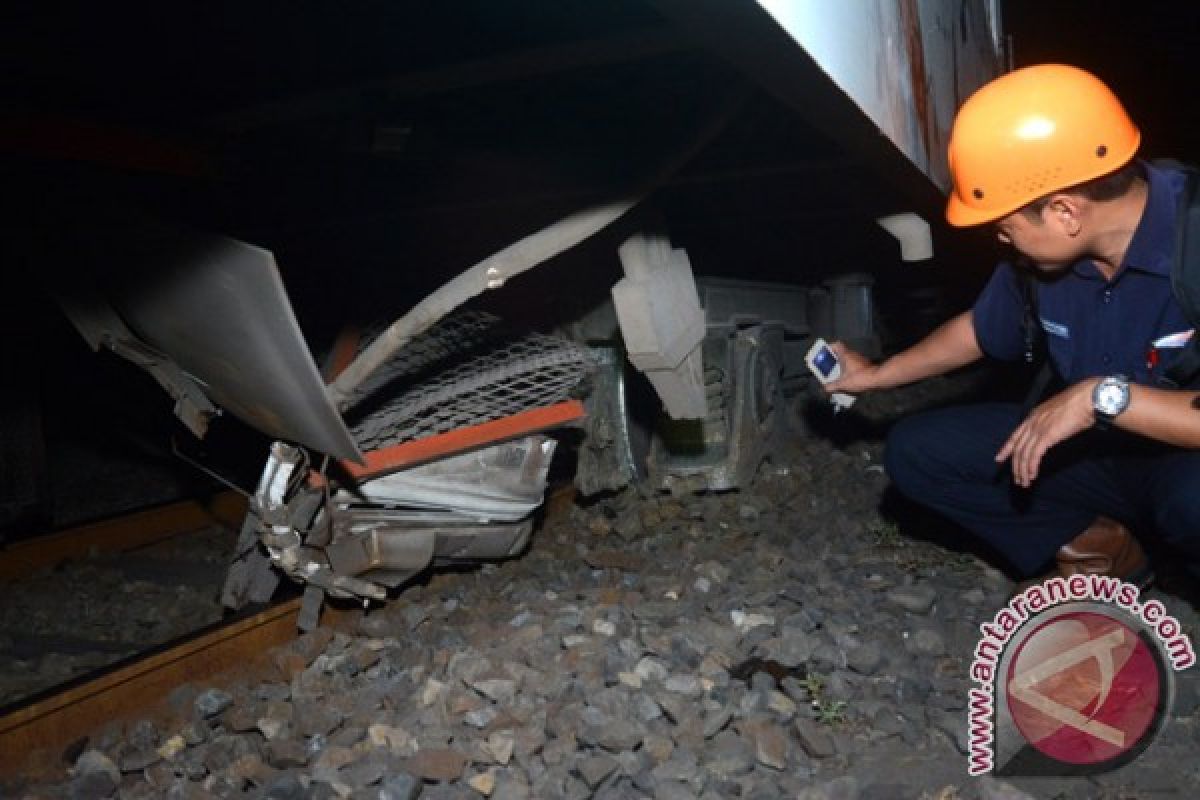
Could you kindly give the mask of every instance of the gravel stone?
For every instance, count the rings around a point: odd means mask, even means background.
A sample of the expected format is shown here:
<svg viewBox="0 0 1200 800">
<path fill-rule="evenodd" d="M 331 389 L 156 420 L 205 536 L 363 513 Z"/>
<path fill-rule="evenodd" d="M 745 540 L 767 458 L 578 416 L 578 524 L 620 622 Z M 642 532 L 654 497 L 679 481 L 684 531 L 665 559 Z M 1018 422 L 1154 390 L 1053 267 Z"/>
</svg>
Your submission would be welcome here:
<svg viewBox="0 0 1200 800">
<path fill-rule="evenodd" d="M 703 727 L 703 735 L 705 739 L 710 739 L 726 728 L 733 717 L 733 708 L 725 707 L 709 713 L 705 716 Z"/>
<path fill-rule="evenodd" d="M 984 775 L 979 779 L 980 800 L 1034 800 L 1033 796 L 991 775 Z"/>
<path fill-rule="evenodd" d="M 511 731 L 495 732 L 488 736 L 487 740 L 483 747 L 486 753 L 497 763 L 501 765 L 507 765 L 512 757 L 515 747 L 515 739 Z"/>
<path fill-rule="evenodd" d="M 396 774 L 392 774 L 383 779 L 378 791 L 378 800 L 416 800 L 422 795 L 423 783 L 413 775 L 403 772 Z"/>
<path fill-rule="evenodd" d="M 654 788 L 653 800 L 697 800 L 697 796 L 686 784 L 674 781 L 669 781 L 658 784 Z"/>
<path fill-rule="evenodd" d="M 618 769 L 619 765 L 615 759 L 607 755 L 596 755 L 584 758 L 577 764 L 577 770 L 589 788 L 595 790 Z"/>
<path fill-rule="evenodd" d="M 831 757 L 836 751 L 832 737 L 827 728 L 817 721 L 798 717 L 794 724 L 797 739 L 803 749 L 810 757 L 820 759 Z"/>
<path fill-rule="evenodd" d="M 153 748 L 127 748 L 122 752 L 118 762 L 121 773 L 140 772 L 160 760 L 161 756 Z"/>
<path fill-rule="evenodd" d="M 263 796 L 272 800 L 306 800 L 310 797 L 310 793 L 296 774 L 286 774 L 276 778 L 267 786 Z"/>
<path fill-rule="evenodd" d="M 713 775 L 723 778 L 734 777 L 748 773 L 754 768 L 755 757 L 752 746 L 742 737 L 730 730 L 726 730 L 714 737 L 705 755 L 704 767 Z"/>
<path fill-rule="evenodd" d="M 337 770 L 337 776 L 339 781 L 354 789 L 359 789 L 379 783 L 389 769 L 389 765 L 376 758 L 368 757 L 356 762 L 351 763 Z"/>
<path fill-rule="evenodd" d="M 266 762 L 277 769 L 288 769 L 307 765 L 309 758 L 309 753 L 304 743 L 294 739 L 283 739 L 268 742 L 266 746 Z"/>
<path fill-rule="evenodd" d="M 643 681 L 651 681 L 659 683 L 665 683 L 670 676 L 670 672 L 667 666 L 657 659 L 650 657 L 645 657 L 639 661 L 633 672 Z"/>
<path fill-rule="evenodd" d="M 107 797 L 115 792 L 121 781 L 121 774 L 116 764 L 101 751 L 92 749 L 83 752 L 75 762 L 73 769 L 75 778 L 72 782 L 72 794 L 78 796 L 76 789 L 95 789 L 97 797 Z"/>
<path fill-rule="evenodd" d="M 879 669 L 883 662 L 882 648 L 878 642 L 871 641 L 853 649 L 847 656 L 847 664 L 848 668 L 860 674 L 867 675 L 874 675 Z"/>
<path fill-rule="evenodd" d="M 934 708 L 925 708 L 925 716 L 931 726 L 945 733 L 953 744 L 961 754 L 966 755 L 969 751 L 969 734 L 966 715 L 961 713 L 949 712 Z"/>
<path fill-rule="evenodd" d="M 468 785 L 477 792 L 486 797 L 490 796 L 494 791 L 496 783 L 496 778 L 494 770 L 489 770 L 472 776 L 468 781 Z"/>
<path fill-rule="evenodd" d="M 276 670 L 263 685 L 175 690 L 168 699 L 182 726 L 159 731 L 146 722 L 89 733 L 86 742 L 100 766 L 29 797 L 220 798 L 279 796 L 345 800 L 417 797 L 433 800 L 647 800 L 951 797 L 1023 800 L 1024 781 L 968 780 L 963 775 L 969 661 L 979 628 L 1001 604 L 1012 583 L 974 559 L 954 558 L 928 540 L 887 535 L 877 510 L 886 479 L 864 469 L 880 464 L 882 443 L 858 439 L 842 450 L 815 436 L 779 439 L 785 457 L 759 472 L 752 487 L 736 492 L 661 495 L 648 489 L 613 492 L 549 516 L 522 557 L 409 585 L 387 605 L 362 614 L 341 632 L 321 628 L 268 655 Z M 1181 796 L 1200 796 L 1200 770 L 1189 761 L 1200 735 L 1200 679 L 1178 675 L 1174 721 L 1139 760 L 1113 773 L 1037 785 L 1068 800 L 1096 796 L 1138 796 L 1169 786 Z M 1164 602 L 1189 630 L 1198 628 L 1195 611 L 1165 595 Z M 845 723 L 823 724 L 816 705 L 844 702 Z M 862 397 L 854 412 L 867 414 L 891 392 Z"/>
<path fill-rule="evenodd" d="M 343 722 L 342 714 L 325 703 L 313 702 L 296 702 L 293 706 L 293 726 L 302 736 L 313 736 L 318 735 L 327 736 Z"/>
<path fill-rule="evenodd" d="M 486 679 L 474 681 L 470 684 L 472 688 L 491 700 L 502 705 L 511 704 L 515 698 L 517 689 L 517 682 L 511 679 Z"/>
<path fill-rule="evenodd" d="M 408 760 L 408 769 L 415 775 L 426 780 L 443 781 L 457 780 L 461 775 L 463 769 L 467 762 L 467 756 L 462 752 L 453 748 L 420 749 L 413 757 Z"/>
<path fill-rule="evenodd" d="M 946 652 L 946 645 L 945 640 L 941 633 L 931 628 L 920 628 L 914 632 L 908 641 L 911 650 L 920 655 L 929 656 L 939 656 Z"/>
<path fill-rule="evenodd" d="M 194 706 L 197 714 L 204 719 L 210 719 L 220 714 L 230 707 L 234 701 L 232 696 L 227 692 L 214 688 L 203 690 L 195 699 Z"/>
<path fill-rule="evenodd" d="M 585 730 L 582 740 L 614 753 L 633 750 L 642 743 L 644 735 L 643 729 L 634 723 L 624 720 L 615 720 L 600 726 L 590 727 Z"/>
<path fill-rule="evenodd" d="M 755 754 L 758 762 L 773 769 L 782 770 L 786 768 L 788 748 L 787 738 L 783 728 L 771 722 L 762 722 L 752 726 L 748 726 L 748 730 L 755 744 Z"/>
<path fill-rule="evenodd" d="M 669 691 L 689 696 L 698 696 L 704 692 L 704 687 L 699 677 L 694 675 L 680 675 L 676 674 L 669 677 L 664 684 L 664 688 Z"/>
<path fill-rule="evenodd" d="M 983 605 L 986 601 L 986 595 L 983 590 L 976 587 L 967 591 L 962 594 L 963 601 L 970 605 L 974 606 Z"/>
<path fill-rule="evenodd" d="M 929 613 L 937 597 L 937 591 L 934 587 L 924 584 L 919 584 L 911 586 L 896 588 L 888 592 L 886 596 L 889 602 L 911 613 L 922 615 Z"/>
</svg>

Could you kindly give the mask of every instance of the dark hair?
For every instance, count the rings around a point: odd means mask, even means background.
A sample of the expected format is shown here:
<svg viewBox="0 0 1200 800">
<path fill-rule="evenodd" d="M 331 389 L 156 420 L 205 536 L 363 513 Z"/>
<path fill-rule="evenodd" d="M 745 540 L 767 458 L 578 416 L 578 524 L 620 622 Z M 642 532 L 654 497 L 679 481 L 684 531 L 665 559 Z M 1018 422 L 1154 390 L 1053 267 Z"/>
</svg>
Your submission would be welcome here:
<svg viewBox="0 0 1200 800">
<path fill-rule="evenodd" d="M 1106 202 L 1120 197 L 1127 193 L 1136 181 L 1145 178 L 1145 171 L 1141 162 L 1135 158 L 1115 171 L 1085 182 L 1057 190 L 1032 201 L 1021 209 L 1027 216 L 1040 222 L 1042 211 L 1054 194 L 1065 193 L 1074 193 L 1094 202 Z"/>
</svg>

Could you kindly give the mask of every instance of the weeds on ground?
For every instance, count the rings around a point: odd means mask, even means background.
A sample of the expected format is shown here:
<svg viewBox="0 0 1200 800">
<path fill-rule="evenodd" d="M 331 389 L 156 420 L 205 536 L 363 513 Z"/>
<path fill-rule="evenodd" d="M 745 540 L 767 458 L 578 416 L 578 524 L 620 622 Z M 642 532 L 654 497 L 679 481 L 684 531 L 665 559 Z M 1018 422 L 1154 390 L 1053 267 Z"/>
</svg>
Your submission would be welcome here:
<svg viewBox="0 0 1200 800">
<path fill-rule="evenodd" d="M 814 702 L 820 697 L 825 687 L 825 683 L 823 677 L 818 673 L 810 672 L 802 679 L 797 682 L 804 688 Z"/>
<path fill-rule="evenodd" d="M 867 532 L 875 547 L 893 549 L 903 546 L 904 540 L 897 525 L 893 522 L 885 520 L 877 520 L 869 525 Z"/>
<path fill-rule="evenodd" d="M 847 705 L 846 701 L 836 700 L 823 700 L 814 702 L 814 707 L 818 715 L 817 720 L 823 724 L 830 725 L 840 724 L 846 722 L 845 712 Z"/>
<path fill-rule="evenodd" d="M 845 701 L 830 699 L 824 693 L 826 685 L 825 680 L 819 673 L 811 672 L 798 682 L 810 697 L 811 705 L 817 714 L 817 721 L 823 724 L 832 726 L 841 724 L 846 722 L 845 712 L 848 706 Z"/>
</svg>

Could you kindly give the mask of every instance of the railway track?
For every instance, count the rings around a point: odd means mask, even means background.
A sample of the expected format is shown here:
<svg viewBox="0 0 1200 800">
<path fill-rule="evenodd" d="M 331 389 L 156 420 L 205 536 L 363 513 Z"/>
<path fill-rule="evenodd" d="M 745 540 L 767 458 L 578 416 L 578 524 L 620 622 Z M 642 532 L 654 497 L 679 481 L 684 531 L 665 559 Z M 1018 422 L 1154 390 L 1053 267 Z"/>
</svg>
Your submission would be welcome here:
<svg viewBox="0 0 1200 800">
<path fill-rule="evenodd" d="M 187 684 L 225 688 L 270 669 L 271 650 L 296 638 L 301 598 L 295 597 L 209 625 L 39 693 L 0 709 L 0 781 L 17 777 L 34 780 L 59 776 L 85 743 L 85 737 L 113 722 L 153 719 L 168 723 L 179 715 L 167 700 L 172 691 Z M 243 497 L 229 491 L 204 502 L 186 501 L 27 541 L 0 553 L 0 583 L 40 572 L 66 560 L 95 557 L 97 553 L 120 554 L 126 559 L 136 552 L 219 525 L 235 531 L 246 509 Z M 327 605 L 322 614 L 321 625 L 341 629 L 361 614 L 357 608 L 342 609 Z M 549 494 L 545 509 L 550 517 L 566 514 L 573 501 L 574 489 L 568 486 Z"/>
<path fill-rule="evenodd" d="M 295 636 L 299 599 L 290 599 L 268 608 L 222 621 L 38 693 L 0 710 L 0 775 L 27 777 L 60 773 L 67 764 L 64 758 L 89 733 L 112 721 L 167 715 L 165 698 L 175 688 L 193 681 L 216 685 L 255 668 L 265 652 Z M 23 542 L 0 552 L 0 581 L 11 581 L 37 574 L 53 577 L 48 571 L 67 561 L 138 552 L 217 526 L 235 530 L 245 512 L 245 499 L 229 491 L 203 502 L 187 501 L 140 512 Z M 81 639 L 76 649 L 100 646 L 120 655 L 121 645 Z"/>
</svg>

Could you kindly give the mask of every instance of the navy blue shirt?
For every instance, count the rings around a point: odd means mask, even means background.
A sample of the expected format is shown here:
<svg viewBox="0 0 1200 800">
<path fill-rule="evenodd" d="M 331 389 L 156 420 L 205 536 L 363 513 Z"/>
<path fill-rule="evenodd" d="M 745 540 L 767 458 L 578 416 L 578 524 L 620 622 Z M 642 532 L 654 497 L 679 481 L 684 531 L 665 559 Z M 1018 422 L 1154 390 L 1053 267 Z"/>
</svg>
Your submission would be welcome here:
<svg viewBox="0 0 1200 800">
<path fill-rule="evenodd" d="M 1123 261 L 1111 281 L 1106 281 L 1090 259 L 1079 260 L 1061 273 L 1036 281 L 1036 309 L 1054 368 L 1067 383 L 1093 377 L 1123 373 L 1139 384 L 1153 385 L 1178 352 L 1192 328 L 1172 293 L 1170 282 L 1179 194 L 1186 183 L 1183 173 L 1144 164 L 1149 188 L 1147 203 Z M 1019 279 L 1011 264 L 1001 262 L 977 300 L 973 312 L 975 332 L 980 347 L 987 355 L 1004 360 L 1018 360 L 1024 356 L 1023 303 Z"/>
</svg>

